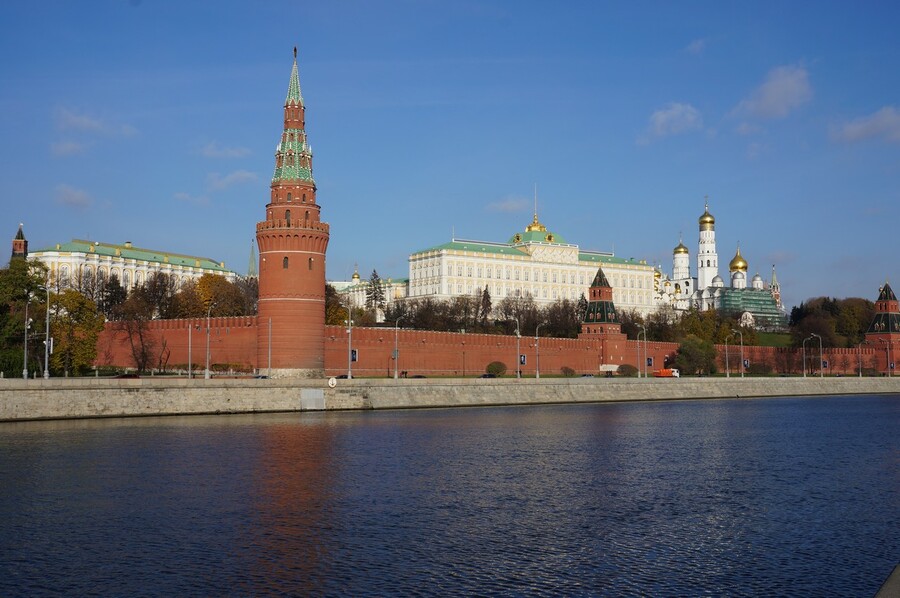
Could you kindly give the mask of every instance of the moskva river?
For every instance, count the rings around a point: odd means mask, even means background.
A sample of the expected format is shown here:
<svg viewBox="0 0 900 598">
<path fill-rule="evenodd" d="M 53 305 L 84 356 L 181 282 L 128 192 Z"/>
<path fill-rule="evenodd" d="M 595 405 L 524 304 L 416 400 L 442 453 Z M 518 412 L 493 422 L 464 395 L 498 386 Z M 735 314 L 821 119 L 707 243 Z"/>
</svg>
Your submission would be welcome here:
<svg viewBox="0 0 900 598">
<path fill-rule="evenodd" d="M 268 594 L 332 596 L 436 595 L 571 596 L 872 596 L 900 559 L 900 396 L 696 401 L 410 411 L 170 418 L 0 424 L 0 595 L 234 596 Z"/>
</svg>

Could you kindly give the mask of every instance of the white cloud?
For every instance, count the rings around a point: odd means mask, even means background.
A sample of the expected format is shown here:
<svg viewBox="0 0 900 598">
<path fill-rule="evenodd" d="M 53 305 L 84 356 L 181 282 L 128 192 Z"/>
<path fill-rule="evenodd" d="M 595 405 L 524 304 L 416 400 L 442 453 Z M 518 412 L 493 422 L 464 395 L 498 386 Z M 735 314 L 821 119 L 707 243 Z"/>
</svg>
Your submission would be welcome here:
<svg viewBox="0 0 900 598">
<path fill-rule="evenodd" d="M 185 192 L 178 192 L 173 195 L 176 200 L 191 204 L 204 206 L 209 204 L 209 199 L 205 196 L 193 196 Z"/>
<path fill-rule="evenodd" d="M 733 109 L 734 114 L 751 116 L 764 119 L 783 118 L 791 111 L 810 101 L 813 95 L 808 73 L 803 67 L 795 66 L 781 66 L 773 69 L 768 73 L 766 81 L 751 94 L 749 98 L 743 100 Z"/>
<path fill-rule="evenodd" d="M 239 147 L 220 146 L 216 141 L 212 141 L 204 146 L 200 152 L 203 156 L 210 158 L 233 158 L 242 157 L 250 154 L 249 148 Z"/>
<path fill-rule="evenodd" d="M 700 38 L 692 41 L 686 46 L 685 51 L 693 55 L 698 55 L 702 54 L 705 49 L 706 43 L 705 39 Z"/>
<path fill-rule="evenodd" d="M 510 213 L 519 213 L 527 210 L 531 204 L 527 199 L 510 196 L 499 201 L 490 203 L 485 206 L 487 211 L 493 212 Z"/>
<path fill-rule="evenodd" d="M 218 173 L 212 173 L 208 175 L 208 185 L 211 190 L 223 190 L 233 185 L 257 180 L 257 174 L 244 170 L 238 170 L 223 176 Z"/>
<path fill-rule="evenodd" d="M 831 128 L 831 137 L 836 140 L 848 142 L 854 142 L 872 138 L 880 138 L 892 142 L 900 142 L 900 112 L 894 106 L 885 106 L 873 114 L 855 119 Z"/>
<path fill-rule="evenodd" d="M 114 124 L 86 114 L 79 114 L 67 108 L 57 108 L 56 113 L 57 126 L 60 130 L 67 131 L 75 131 L 115 136 L 129 137 L 137 134 L 137 129 L 131 125 L 125 124 Z"/>
<path fill-rule="evenodd" d="M 92 205 L 93 201 L 89 194 L 84 191 L 65 184 L 61 184 L 56 187 L 56 202 L 61 205 L 72 207 L 79 209 L 85 209 Z"/>
<path fill-rule="evenodd" d="M 648 126 L 644 134 L 638 139 L 638 143 L 647 143 L 652 138 L 659 138 L 683 133 L 702 128 L 703 124 L 702 116 L 698 110 L 689 104 L 671 103 L 662 109 L 655 111 L 650 117 Z"/>
<path fill-rule="evenodd" d="M 80 154 L 84 152 L 87 147 L 85 144 L 69 140 L 65 140 L 51 143 L 51 151 L 54 155 L 61 156 L 66 156 Z"/>
</svg>

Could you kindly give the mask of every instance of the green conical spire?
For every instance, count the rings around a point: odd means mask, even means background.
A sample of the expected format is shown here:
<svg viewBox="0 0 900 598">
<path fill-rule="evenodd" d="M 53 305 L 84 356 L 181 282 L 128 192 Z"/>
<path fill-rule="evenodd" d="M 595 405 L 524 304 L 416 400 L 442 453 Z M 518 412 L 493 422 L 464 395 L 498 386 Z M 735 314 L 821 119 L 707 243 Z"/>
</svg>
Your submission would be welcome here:
<svg viewBox="0 0 900 598">
<path fill-rule="evenodd" d="M 258 277 L 257 258 L 255 247 L 255 241 L 251 239 L 249 261 L 247 274 L 248 278 L 254 278 Z"/>
<path fill-rule="evenodd" d="M 297 48 L 294 46 L 294 58 L 293 67 L 291 72 L 288 92 L 285 104 L 293 103 L 303 106 L 303 100 L 300 88 L 299 79 L 297 60 Z"/>
</svg>

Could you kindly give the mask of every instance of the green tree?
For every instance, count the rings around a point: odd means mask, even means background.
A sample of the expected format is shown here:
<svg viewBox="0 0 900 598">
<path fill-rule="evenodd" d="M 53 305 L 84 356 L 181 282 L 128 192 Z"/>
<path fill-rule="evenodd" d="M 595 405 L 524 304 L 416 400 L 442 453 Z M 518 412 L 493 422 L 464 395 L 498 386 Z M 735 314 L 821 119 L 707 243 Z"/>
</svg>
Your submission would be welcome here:
<svg viewBox="0 0 900 598">
<path fill-rule="evenodd" d="M 675 365 L 682 373 L 695 375 L 706 374 L 716 373 L 716 350 L 712 342 L 700 338 L 695 335 L 688 335 L 683 340 L 678 348 L 675 360 Z"/>
<path fill-rule="evenodd" d="M 245 298 L 238 286 L 228 280 L 223 275 L 205 274 L 197 282 L 197 291 L 204 305 L 202 316 L 206 316 L 208 308 L 210 316 L 217 317 L 250 315 L 246 310 L 246 303 Z"/>
<path fill-rule="evenodd" d="M 83 374 L 90 369 L 96 357 L 97 339 L 104 326 L 104 315 L 98 311 L 96 304 L 74 289 L 65 289 L 62 293 L 54 296 L 51 301 L 52 307 L 51 334 L 55 340 L 51 364 L 55 372 L 62 372 L 67 376 L 71 374 Z"/>
<path fill-rule="evenodd" d="M 326 283 L 325 292 L 325 321 L 326 325 L 343 325 L 345 320 L 347 320 L 347 309 L 342 305 L 340 296 L 332 285 Z"/>
<path fill-rule="evenodd" d="M 117 307 L 123 303 L 127 298 L 127 291 L 121 284 L 117 275 L 114 274 L 104 281 L 97 304 L 99 311 L 108 319 L 113 319 Z"/>
<path fill-rule="evenodd" d="M 206 307 L 200 294 L 197 287 L 197 282 L 193 280 L 189 280 L 183 284 L 173 299 L 173 305 L 174 317 L 179 318 L 198 318 L 206 316 Z"/>
<path fill-rule="evenodd" d="M 587 312 L 588 306 L 588 301 L 585 295 L 583 293 L 578 300 L 576 308 L 576 317 L 579 322 L 583 322 Z"/>
<path fill-rule="evenodd" d="M 152 308 L 142 292 L 132 292 L 126 301 L 117 308 L 117 318 L 120 322 L 116 330 L 124 335 L 129 345 L 134 365 L 139 372 L 146 371 L 157 357 L 157 343 L 150 329 L 149 323 L 151 319 Z"/>
<path fill-rule="evenodd" d="M 492 310 L 492 299 L 487 286 L 482 290 L 479 315 L 479 331 L 485 331 L 488 327 L 488 323 Z"/>
<path fill-rule="evenodd" d="M 384 284 L 377 271 L 373 269 L 366 290 L 366 307 L 372 310 L 383 309 L 385 305 L 385 295 Z"/>
<path fill-rule="evenodd" d="M 29 343 L 28 368 L 30 372 L 40 368 L 37 360 L 37 353 L 31 350 L 38 345 L 33 340 L 43 340 L 45 329 L 47 268 L 39 262 L 32 262 L 21 259 L 13 259 L 7 268 L 0 270 L 0 369 L 6 376 L 23 371 L 23 349 L 26 326 L 25 307 L 28 302 L 28 318 L 32 321 L 29 330 Z"/>
</svg>

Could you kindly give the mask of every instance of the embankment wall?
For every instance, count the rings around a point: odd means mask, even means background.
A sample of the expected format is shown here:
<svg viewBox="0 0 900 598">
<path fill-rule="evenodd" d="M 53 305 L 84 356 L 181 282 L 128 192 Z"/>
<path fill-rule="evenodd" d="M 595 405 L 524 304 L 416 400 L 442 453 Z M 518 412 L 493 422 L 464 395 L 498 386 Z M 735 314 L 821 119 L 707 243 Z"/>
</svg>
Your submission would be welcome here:
<svg viewBox="0 0 900 598">
<path fill-rule="evenodd" d="M 588 378 L 550 379 L 479 379 L 339 380 L 333 389 L 323 381 L 305 380 L 227 379 L 98 379 L 0 380 L 0 421 L 200 414 L 382 409 L 664 400 L 860 394 L 892 394 L 900 397 L 900 378 L 772 378 L 622 379 Z"/>
</svg>

